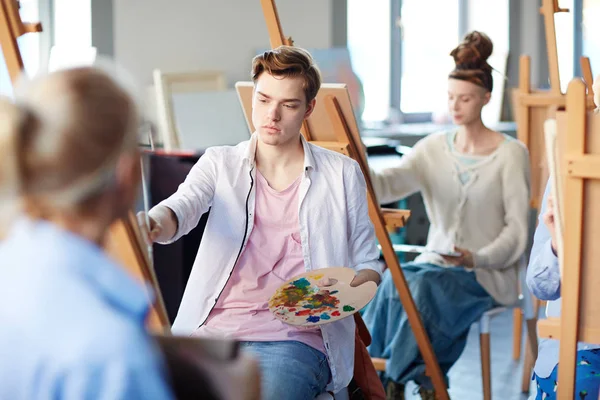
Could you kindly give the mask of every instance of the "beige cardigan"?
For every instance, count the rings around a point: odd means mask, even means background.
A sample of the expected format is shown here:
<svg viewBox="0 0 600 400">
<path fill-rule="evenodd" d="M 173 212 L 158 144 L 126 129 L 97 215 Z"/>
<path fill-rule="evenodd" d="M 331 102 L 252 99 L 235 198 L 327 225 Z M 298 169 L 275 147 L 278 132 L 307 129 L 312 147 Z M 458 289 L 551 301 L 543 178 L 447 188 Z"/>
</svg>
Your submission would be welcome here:
<svg viewBox="0 0 600 400">
<path fill-rule="evenodd" d="M 430 135 L 418 142 L 409 154 L 403 156 L 399 165 L 377 173 L 371 169 L 371 176 L 378 199 L 382 204 L 399 200 L 415 192 L 421 192 L 431 225 L 429 230 L 427 248 L 432 250 L 447 251 L 454 245 L 470 250 L 473 254 L 477 280 L 495 300 L 502 304 L 514 304 L 517 300 L 518 277 L 517 264 L 526 247 L 528 236 L 529 189 L 529 168 L 528 151 L 520 141 L 510 138 L 499 146 L 494 153 L 466 167 L 458 161 L 448 142 L 446 132 Z M 445 266 L 443 258 L 433 252 L 425 252 L 414 260 Z M 463 185 L 459 179 L 459 173 L 469 169 L 470 179 Z"/>
</svg>

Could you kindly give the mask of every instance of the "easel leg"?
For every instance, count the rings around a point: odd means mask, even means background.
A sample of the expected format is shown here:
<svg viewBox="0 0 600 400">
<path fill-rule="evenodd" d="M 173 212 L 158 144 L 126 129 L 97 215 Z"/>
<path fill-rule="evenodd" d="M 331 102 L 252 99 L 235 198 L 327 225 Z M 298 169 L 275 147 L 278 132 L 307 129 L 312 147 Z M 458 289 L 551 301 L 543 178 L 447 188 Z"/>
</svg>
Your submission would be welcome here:
<svg viewBox="0 0 600 400">
<path fill-rule="evenodd" d="M 379 240 L 385 261 L 390 271 L 395 285 L 420 351 L 426 366 L 427 374 L 431 378 L 438 400 L 449 400 L 446 384 L 431 343 L 423 325 L 422 321 L 411 294 L 390 240 L 381 211 L 376 199 L 374 190 L 370 181 L 369 170 L 360 144 L 355 142 L 338 102 L 334 96 L 327 96 L 326 101 L 326 108 L 338 141 L 342 143 L 348 143 L 351 155 L 359 163 L 367 184 L 367 198 L 369 205 L 369 215 L 374 226 L 377 238 Z"/>
<path fill-rule="evenodd" d="M 490 339 L 490 333 L 481 333 L 480 336 L 481 365 L 482 371 L 483 396 L 484 400 L 491 400 L 491 362 Z"/>
<path fill-rule="evenodd" d="M 2 0 L 0 0 L 0 46 L 3 52 L 6 65 L 12 82 L 16 82 L 23 69 L 23 61 L 18 46 L 17 37 L 18 35 L 12 31 L 9 16 L 13 11 L 7 7 L 13 7 L 15 3 L 10 2 L 6 3 Z"/>
</svg>

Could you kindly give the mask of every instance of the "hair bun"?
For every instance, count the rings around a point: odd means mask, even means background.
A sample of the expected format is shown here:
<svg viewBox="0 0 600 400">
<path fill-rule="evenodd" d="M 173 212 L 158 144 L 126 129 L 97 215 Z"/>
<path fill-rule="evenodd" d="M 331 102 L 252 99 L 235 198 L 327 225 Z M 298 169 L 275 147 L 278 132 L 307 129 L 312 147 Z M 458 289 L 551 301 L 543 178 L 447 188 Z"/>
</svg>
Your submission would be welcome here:
<svg viewBox="0 0 600 400">
<path fill-rule="evenodd" d="M 450 54 L 454 59 L 456 65 L 456 69 L 476 69 L 491 70 L 491 68 L 487 62 L 493 51 L 493 43 L 487 35 L 478 31 L 473 31 L 465 36 L 462 43 L 453 50 Z"/>
</svg>

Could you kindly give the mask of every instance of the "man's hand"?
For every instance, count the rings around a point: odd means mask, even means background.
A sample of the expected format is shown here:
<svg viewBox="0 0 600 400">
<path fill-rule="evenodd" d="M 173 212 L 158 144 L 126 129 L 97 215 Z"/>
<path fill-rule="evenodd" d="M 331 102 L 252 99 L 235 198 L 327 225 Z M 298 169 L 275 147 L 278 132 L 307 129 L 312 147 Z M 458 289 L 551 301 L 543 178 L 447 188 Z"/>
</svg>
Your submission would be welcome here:
<svg viewBox="0 0 600 400">
<path fill-rule="evenodd" d="M 143 235 L 147 241 L 151 244 L 160 236 L 163 231 L 163 227 L 158 223 L 151 217 L 147 216 L 145 212 L 139 212 L 137 215 L 137 220 Z"/>
<path fill-rule="evenodd" d="M 556 239 L 556 234 L 554 212 L 554 204 L 553 206 L 554 201 L 552 195 L 549 195 L 547 199 L 546 206 L 546 210 L 543 216 L 543 220 L 550 234 L 551 238 L 551 243 L 552 249 L 555 255 L 557 254 Z"/>
<path fill-rule="evenodd" d="M 351 287 L 355 287 L 360 285 L 368 281 L 375 282 L 378 286 L 380 282 L 380 275 L 376 271 L 369 269 L 364 269 L 359 271 L 353 279 L 350 284 Z"/>
<path fill-rule="evenodd" d="M 467 268 L 474 268 L 474 261 L 472 252 L 466 249 L 454 246 L 454 251 L 461 254 L 458 256 L 449 256 L 443 255 L 444 260 L 450 264 L 456 266 L 461 266 Z"/>
</svg>

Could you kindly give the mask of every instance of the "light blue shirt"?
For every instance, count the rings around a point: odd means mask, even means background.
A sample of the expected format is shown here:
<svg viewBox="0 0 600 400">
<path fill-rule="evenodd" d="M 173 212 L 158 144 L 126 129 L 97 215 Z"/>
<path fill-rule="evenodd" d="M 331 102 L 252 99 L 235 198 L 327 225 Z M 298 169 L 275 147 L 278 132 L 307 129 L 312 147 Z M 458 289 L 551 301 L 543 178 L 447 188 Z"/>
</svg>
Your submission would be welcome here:
<svg viewBox="0 0 600 400">
<path fill-rule="evenodd" d="M 472 177 L 472 167 L 478 163 L 489 157 L 489 155 L 472 155 L 461 153 L 456 149 L 455 142 L 457 131 L 451 131 L 447 133 L 447 140 L 449 147 L 456 159 L 455 167 L 461 184 L 466 185 Z M 505 135 L 505 142 L 513 139 Z"/>
<path fill-rule="evenodd" d="M 561 313 L 561 306 L 560 289 L 561 285 L 558 259 L 551 248 L 551 235 L 543 220 L 543 216 L 546 210 L 547 198 L 550 192 L 550 185 L 548 182 L 544 195 L 537 228 L 536 229 L 527 272 L 527 284 L 532 293 L 541 300 L 548 300 L 546 312 L 547 317 L 559 317 Z M 541 378 L 549 377 L 559 360 L 559 340 L 540 338 L 538 352 L 535 368 L 535 373 Z M 578 343 L 578 351 L 600 347 L 599 345 L 594 345 Z"/>
<path fill-rule="evenodd" d="M 43 399 L 71 399 L 75 400 L 96 399 L 170 399 L 171 395 L 162 374 L 161 361 L 144 328 L 144 320 L 148 307 L 147 296 L 142 286 L 135 281 L 119 266 L 110 260 L 99 247 L 52 224 L 23 218 L 18 221 L 0 247 L 0 399 L 20 400 Z"/>
</svg>

